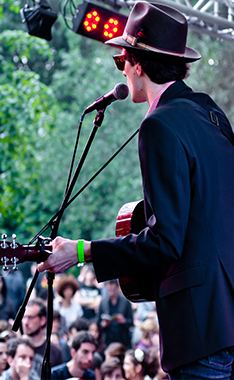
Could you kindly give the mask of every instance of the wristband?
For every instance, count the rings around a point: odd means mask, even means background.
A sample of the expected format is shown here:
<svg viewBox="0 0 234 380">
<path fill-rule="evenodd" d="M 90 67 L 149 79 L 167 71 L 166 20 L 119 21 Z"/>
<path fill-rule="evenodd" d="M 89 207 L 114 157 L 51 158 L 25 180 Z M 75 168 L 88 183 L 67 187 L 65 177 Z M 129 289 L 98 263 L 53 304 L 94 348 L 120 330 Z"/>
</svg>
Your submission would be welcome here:
<svg viewBox="0 0 234 380">
<path fill-rule="evenodd" d="M 84 240 L 78 240 L 77 247 L 77 252 L 79 264 L 78 262 L 77 266 L 80 267 L 78 266 L 83 266 L 85 264 L 84 251 Z"/>
</svg>

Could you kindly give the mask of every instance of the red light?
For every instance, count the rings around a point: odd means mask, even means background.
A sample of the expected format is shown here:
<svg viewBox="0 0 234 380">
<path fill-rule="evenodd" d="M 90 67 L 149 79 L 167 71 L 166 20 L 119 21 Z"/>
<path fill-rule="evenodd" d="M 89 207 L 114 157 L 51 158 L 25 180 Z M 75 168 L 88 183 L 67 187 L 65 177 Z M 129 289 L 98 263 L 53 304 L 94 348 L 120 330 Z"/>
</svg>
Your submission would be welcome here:
<svg viewBox="0 0 234 380">
<path fill-rule="evenodd" d="M 97 11 L 93 10 L 95 11 L 90 12 L 86 14 L 86 17 L 83 23 L 84 27 L 88 33 L 96 29 L 98 24 L 100 21 L 100 17 Z"/>
<path fill-rule="evenodd" d="M 107 38 L 113 38 L 114 36 L 118 31 L 118 25 L 119 23 L 117 19 L 111 18 L 110 18 L 104 26 L 104 30 L 103 35 Z"/>
</svg>

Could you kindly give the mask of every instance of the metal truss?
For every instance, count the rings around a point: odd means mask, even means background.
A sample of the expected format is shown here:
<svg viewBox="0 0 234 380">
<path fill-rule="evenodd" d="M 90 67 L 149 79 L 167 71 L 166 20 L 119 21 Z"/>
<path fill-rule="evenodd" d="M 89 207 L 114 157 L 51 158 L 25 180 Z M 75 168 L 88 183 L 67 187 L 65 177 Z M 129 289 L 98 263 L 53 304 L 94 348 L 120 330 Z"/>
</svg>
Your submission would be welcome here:
<svg viewBox="0 0 234 380">
<path fill-rule="evenodd" d="M 199 0 L 195 1 L 185 0 L 156 0 L 151 2 L 153 2 L 165 4 L 173 7 L 182 12 L 186 16 L 188 23 L 190 29 L 200 33 L 204 33 L 216 38 L 224 40 L 234 41 L 234 0 Z M 98 0 L 111 6 L 116 9 L 126 8 L 130 8 L 134 5 L 135 1 L 129 0 L 113 0 Z"/>
</svg>

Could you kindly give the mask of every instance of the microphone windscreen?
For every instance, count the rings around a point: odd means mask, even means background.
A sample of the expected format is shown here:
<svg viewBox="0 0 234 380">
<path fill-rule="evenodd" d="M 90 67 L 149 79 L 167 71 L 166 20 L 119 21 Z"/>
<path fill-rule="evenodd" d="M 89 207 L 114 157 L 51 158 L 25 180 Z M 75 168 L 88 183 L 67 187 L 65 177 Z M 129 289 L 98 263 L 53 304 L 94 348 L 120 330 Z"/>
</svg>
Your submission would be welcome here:
<svg viewBox="0 0 234 380">
<path fill-rule="evenodd" d="M 114 91 L 114 96 L 115 96 L 117 100 L 123 100 L 127 97 L 129 93 L 129 89 L 127 85 L 123 83 L 119 83 L 115 86 Z"/>
</svg>

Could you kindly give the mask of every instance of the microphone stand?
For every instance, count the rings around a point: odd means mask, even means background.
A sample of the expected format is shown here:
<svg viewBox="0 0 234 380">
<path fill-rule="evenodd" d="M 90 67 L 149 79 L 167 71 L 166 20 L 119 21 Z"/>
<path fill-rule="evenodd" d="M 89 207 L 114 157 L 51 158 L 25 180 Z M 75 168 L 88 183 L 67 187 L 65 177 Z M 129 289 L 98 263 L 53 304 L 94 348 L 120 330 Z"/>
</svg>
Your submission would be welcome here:
<svg viewBox="0 0 234 380">
<path fill-rule="evenodd" d="M 62 203 L 57 217 L 53 224 L 52 229 L 50 236 L 52 240 L 57 236 L 59 225 L 62 217 L 79 175 L 92 144 L 98 129 L 102 124 L 104 117 L 105 108 L 98 110 L 98 111 L 93 123 L 93 128 L 87 142 L 78 164 L 72 179 L 68 188 L 65 195 Z M 53 287 L 54 273 L 47 271 L 48 293 L 47 320 L 47 325 L 46 348 L 42 367 L 41 380 L 51 380 L 51 374 L 50 351 L 50 339 L 52 330 L 53 318 Z M 21 323 L 25 310 L 27 303 L 29 299 L 34 286 L 39 274 L 38 270 L 36 270 L 30 286 L 24 299 L 23 303 L 18 312 L 11 330 L 17 331 Z"/>
<path fill-rule="evenodd" d="M 75 172 L 67 191 L 61 206 L 59 214 L 55 222 L 51 235 L 52 241 L 57 235 L 59 226 L 64 210 L 72 192 L 77 180 L 84 163 L 89 151 L 98 129 L 101 125 L 103 121 L 104 117 L 104 109 L 98 111 L 94 121 L 94 125 L 86 145 Z M 50 339 L 52 330 L 53 318 L 53 287 L 54 273 L 50 272 L 47 272 L 48 290 L 48 295 L 47 318 L 47 342 L 45 354 L 42 366 L 41 380 L 51 380 L 51 374 L 50 351 Z"/>
</svg>

